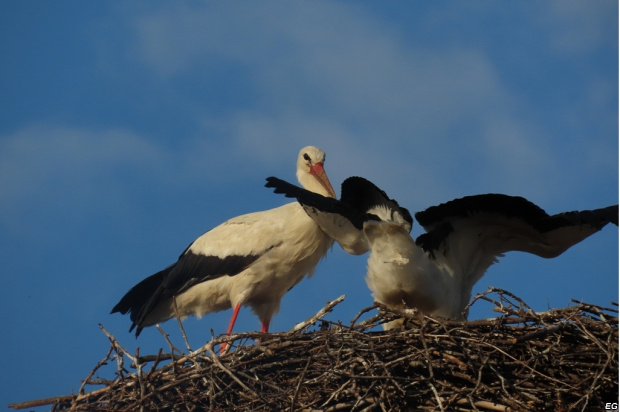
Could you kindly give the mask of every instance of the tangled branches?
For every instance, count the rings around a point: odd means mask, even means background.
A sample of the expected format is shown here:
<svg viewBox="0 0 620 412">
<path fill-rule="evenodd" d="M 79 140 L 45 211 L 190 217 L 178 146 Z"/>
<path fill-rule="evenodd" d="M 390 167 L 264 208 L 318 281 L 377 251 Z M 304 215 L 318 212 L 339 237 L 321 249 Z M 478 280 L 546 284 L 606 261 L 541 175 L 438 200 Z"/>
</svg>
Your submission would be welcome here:
<svg viewBox="0 0 620 412">
<path fill-rule="evenodd" d="M 263 410 L 334 411 L 345 410 L 418 411 L 475 410 L 488 411 L 591 410 L 618 399 L 618 310 L 580 303 L 568 308 L 536 313 L 517 297 L 503 290 L 492 289 L 475 299 L 492 302 L 500 316 L 492 319 L 467 322 L 456 322 L 429 318 L 415 313 L 396 313 L 380 307 L 378 313 L 360 322 L 361 315 L 372 312 L 377 306 L 366 308 L 348 325 L 320 320 L 338 301 L 289 332 L 272 334 L 247 333 L 216 339 L 198 350 L 184 354 L 170 344 L 170 353 L 151 356 L 132 356 L 106 331 L 111 343 L 110 351 L 85 380 L 79 394 L 10 406 L 23 408 L 50 403 L 53 410 Z M 119 365 L 114 380 L 97 381 L 92 378 L 100 366 L 113 361 Z M 407 330 L 375 331 L 377 326 L 405 316 Z M 229 353 L 217 357 L 216 348 L 225 341 L 238 346 Z M 86 393 L 85 386 L 95 384 L 103 387 Z M 260 340 L 260 345 L 253 345 L 249 340 Z M 307 331 L 318 322 L 317 330 Z"/>
</svg>

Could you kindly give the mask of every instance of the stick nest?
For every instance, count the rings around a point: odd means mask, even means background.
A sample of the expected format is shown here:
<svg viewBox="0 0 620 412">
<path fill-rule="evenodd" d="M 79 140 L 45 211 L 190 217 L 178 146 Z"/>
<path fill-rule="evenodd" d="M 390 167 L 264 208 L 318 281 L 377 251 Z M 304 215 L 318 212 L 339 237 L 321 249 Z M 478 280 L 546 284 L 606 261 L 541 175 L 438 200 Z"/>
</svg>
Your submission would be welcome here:
<svg viewBox="0 0 620 412">
<path fill-rule="evenodd" d="M 364 309 L 348 325 L 321 320 L 343 297 L 327 306 L 315 316 L 288 332 L 270 334 L 246 333 L 215 339 L 198 350 L 183 352 L 168 342 L 171 351 L 150 356 L 131 355 L 102 327 L 111 342 L 110 350 L 84 381 L 78 394 L 12 405 L 19 409 L 48 404 L 53 410 L 98 411 L 162 410 L 171 411 L 213 410 L 376 411 L 537 411 L 602 410 L 605 403 L 618 401 L 618 310 L 576 302 L 575 306 L 536 313 L 517 297 L 501 289 L 491 289 L 473 299 L 491 302 L 500 317 L 486 320 L 459 322 L 430 318 L 417 313 L 397 313 L 377 305 Z M 405 330 L 377 331 L 379 325 L 403 317 L 407 318 Z M 112 380 L 94 378 L 101 366 L 109 363 L 117 363 L 115 376 Z M 226 341 L 232 346 L 230 352 L 218 357 L 219 345 Z M 365 313 L 370 317 L 360 322 Z"/>
</svg>

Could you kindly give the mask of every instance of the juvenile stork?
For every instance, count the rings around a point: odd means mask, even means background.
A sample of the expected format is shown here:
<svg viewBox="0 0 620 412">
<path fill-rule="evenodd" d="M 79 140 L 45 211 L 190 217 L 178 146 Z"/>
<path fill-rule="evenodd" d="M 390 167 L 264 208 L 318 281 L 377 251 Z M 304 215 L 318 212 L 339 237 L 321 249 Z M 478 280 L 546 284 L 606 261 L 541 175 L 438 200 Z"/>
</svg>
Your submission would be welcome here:
<svg viewBox="0 0 620 412">
<path fill-rule="evenodd" d="M 175 303 L 177 312 L 182 318 L 192 315 L 200 316 L 233 307 L 233 312 L 226 334 L 231 333 L 241 306 L 250 306 L 261 322 L 261 332 L 268 332 L 270 320 L 279 310 L 281 300 L 285 293 L 307 276 L 312 276 L 316 266 L 328 251 L 333 242 L 317 225 L 296 201 L 274 209 L 247 214 L 233 218 L 210 230 L 191 243 L 174 264 L 144 279 L 128 291 L 111 311 L 129 315 L 132 322 L 130 332 L 135 328 L 137 337 L 144 328 L 167 320 L 175 316 Z M 336 196 L 324 169 L 325 154 L 317 147 L 309 146 L 300 150 L 297 161 L 297 178 L 300 184 L 309 191 L 331 198 Z"/>
<path fill-rule="evenodd" d="M 542 209 L 524 198 L 499 194 L 483 194 L 456 199 L 415 214 L 415 218 L 427 232 L 417 237 L 415 241 L 399 227 L 389 224 L 364 223 L 364 232 L 371 246 L 366 280 L 375 300 L 394 308 L 417 308 L 426 314 L 455 319 L 467 319 L 466 308 L 470 301 L 473 287 L 484 275 L 490 266 L 507 252 L 514 251 L 526 252 L 545 258 L 554 258 L 601 229 L 610 222 L 618 226 L 618 205 L 593 210 L 575 211 L 549 215 Z M 397 327 L 401 322 L 397 321 L 387 327 Z"/>
<path fill-rule="evenodd" d="M 499 257 L 510 251 L 521 251 L 552 259 L 599 230 L 609 223 L 618 224 L 618 205 L 592 210 L 565 212 L 550 216 L 543 209 L 521 197 L 493 194 L 469 196 L 432 207 L 414 216 L 426 231 L 414 241 L 409 233 L 411 229 L 410 221 L 399 218 L 402 208 L 385 206 L 386 213 L 382 218 L 368 213 L 368 200 L 377 196 L 373 185 L 350 185 L 351 192 L 344 196 L 345 183 L 341 200 L 328 199 L 277 179 L 268 178 L 268 186 L 276 188 L 276 192 L 297 198 L 309 215 L 323 227 L 328 222 L 340 222 L 332 225 L 327 233 L 339 242 L 343 239 L 355 239 L 370 251 L 366 281 L 376 301 L 396 309 L 417 308 L 426 314 L 456 319 L 466 319 L 465 309 L 470 301 L 473 287 Z M 395 327 L 401 324 L 397 321 L 385 327 Z M 360 241 L 360 224 L 365 242 Z"/>
</svg>

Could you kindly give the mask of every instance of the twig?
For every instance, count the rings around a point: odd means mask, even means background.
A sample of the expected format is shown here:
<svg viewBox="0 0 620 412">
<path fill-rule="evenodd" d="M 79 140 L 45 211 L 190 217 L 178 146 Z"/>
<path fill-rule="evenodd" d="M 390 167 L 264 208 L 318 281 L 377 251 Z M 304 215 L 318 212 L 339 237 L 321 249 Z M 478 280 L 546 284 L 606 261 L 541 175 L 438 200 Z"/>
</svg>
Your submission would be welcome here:
<svg viewBox="0 0 620 412">
<path fill-rule="evenodd" d="M 215 342 L 215 340 L 207 344 L 206 349 L 209 353 L 215 365 L 216 365 L 223 371 L 227 374 L 238 384 L 246 391 L 253 394 L 256 398 L 260 398 L 257 394 L 248 387 L 240 380 L 228 369 L 223 365 L 218 357 L 213 350 L 213 346 Z"/>
<path fill-rule="evenodd" d="M 485 401 L 476 401 L 471 404 L 475 407 L 479 407 L 487 410 L 501 412 L 512 412 L 515 410 L 510 407 L 493 402 Z M 455 402 L 457 405 L 461 405 L 470 404 L 469 400 L 461 399 Z"/>
<path fill-rule="evenodd" d="M 549 335 L 554 333 L 563 328 L 566 325 L 563 323 L 558 323 L 558 324 L 526 334 L 519 336 L 515 339 L 515 342 L 523 342 L 527 340 L 540 339 L 544 338 Z"/>
<path fill-rule="evenodd" d="M 320 310 L 313 316 L 305 321 L 302 322 L 294 326 L 289 332 L 290 333 L 300 332 L 301 331 L 312 325 L 327 314 L 331 312 L 334 307 L 345 299 L 345 295 L 342 295 L 331 302 L 327 302 L 326 306 Z"/>
<path fill-rule="evenodd" d="M 444 409 L 441 399 L 437 390 L 433 384 L 429 382 L 429 385 L 434 395 L 436 400 L 441 412 L 445 411 L 444 410 Z"/>
<path fill-rule="evenodd" d="M 297 397 L 302 384 L 306 373 L 312 360 L 312 356 L 309 356 L 306 364 L 298 381 L 291 403 L 290 412 L 294 412 L 294 408 Z"/>
<path fill-rule="evenodd" d="M 172 303 L 173 301 L 173 307 L 175 315 L 175 317 L 177 321 L 188 352 L 191 352 L 192 350 L 188 341 L 186 333 L 183 326 L 181 318 L 178 311 L 176 300 L 176 296 L 173 296 Z"/>
<path fill-rule="evenodd" d="M 78 392 L 79 395 L 83 395 L 84 393 L 85 386 L 89 383 L 92 377 L 100 367 L 106 364 L 110 360 L 110 356 L 114 350 L 114 346 L 112 345 L 111 345 L 105 357 L 100 361 L 97 364 L 85 379 L 84 379 L 82 384 Z"/>
<path fill-rule="evenodd" d="M 352 328 L 356 323 L 361 316 L 366 313 L 372 310 L 381 306 L 380 304 L 375 302 L 372 306 L 367 307 L 361 310 L 353 319 L 350 323 L 350 327 Z"/>
<path fill-rule="evenodd" d="M 116 339 L 116 338 L 105 329 L 102 324 L 99 324 L 99 327 L 108 338 L 115 347 L 120 349 L 129 359 L 137 365 L 138 363 L 137 359 L 130 354 Z"/>
</svg>

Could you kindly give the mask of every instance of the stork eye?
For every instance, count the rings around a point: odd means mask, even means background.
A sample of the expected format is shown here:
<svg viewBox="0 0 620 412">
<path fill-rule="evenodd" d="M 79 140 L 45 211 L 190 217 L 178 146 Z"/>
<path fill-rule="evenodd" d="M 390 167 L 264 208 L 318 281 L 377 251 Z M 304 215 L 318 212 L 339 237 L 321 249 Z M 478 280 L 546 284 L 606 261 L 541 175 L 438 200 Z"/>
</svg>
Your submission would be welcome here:
<svg viewBox="0 0 620 412">
<path fill-rule="evenodd" d="M 310 156 L 308 154 L 304 153 L 303 157 L 306 161 L 310 162 L 311 160 Z"/>
</svg>

